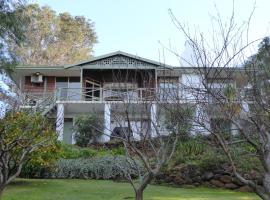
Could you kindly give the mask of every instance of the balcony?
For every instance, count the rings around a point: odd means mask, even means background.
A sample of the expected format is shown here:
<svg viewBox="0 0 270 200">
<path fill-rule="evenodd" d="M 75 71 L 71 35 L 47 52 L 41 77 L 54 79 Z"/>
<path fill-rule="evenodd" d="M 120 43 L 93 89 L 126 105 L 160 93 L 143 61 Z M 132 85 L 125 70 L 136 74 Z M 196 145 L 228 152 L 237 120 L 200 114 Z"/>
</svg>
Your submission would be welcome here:
<svg viewBox="0 0 270 200">
<path fill-rule="evenodd" d="M 133 102 L 150 100 L 154 100 L 155 98 L 155 93 L 156 93 L 154 88 L 148 88 L 126 89 L 116 89 L 94 88 L 62 88 L 57 90 L 56 95 L 56 100 L 59 101 L 67 101 L 72 102 L 77 101 L 98 102 L 116 101 L 123 102 Z"/>
<path fill-rule="evenodd" d="M 30 91 L 28 92 L 24 92 L 21 99 L 23 107 L 47 107 L 53 105 L 57 102 L 74 103 L 94 103 L 117 102 L 122 102 L 141 103 L 145 102 L 158 101 L 162 103 L 195 103 L 200 100 L 202 102 L 209 101 L 210 97 L 199 91 L 192 91 L 189 87 L 167 88 L 142 88 L 130 89 L 132 88 L 124 89 L 122 88 L 118 89 L 104 88 L 100 87 L 82 88 L 77 88 L 61 88 L 57 89 L 52 92 L 47 92 L 35 93 Z"/>
</svg>

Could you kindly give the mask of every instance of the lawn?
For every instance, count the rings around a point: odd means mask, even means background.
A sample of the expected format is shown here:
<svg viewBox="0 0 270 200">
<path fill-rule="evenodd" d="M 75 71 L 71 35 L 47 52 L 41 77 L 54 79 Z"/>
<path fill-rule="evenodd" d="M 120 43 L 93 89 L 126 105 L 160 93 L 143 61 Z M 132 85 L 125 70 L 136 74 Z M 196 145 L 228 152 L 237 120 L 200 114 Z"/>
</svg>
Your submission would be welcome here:
<svg viewBox="0 0 270 200">
<path fill-rule="evenodd" d="M 3 200 L 115 200 L 134 199 L 134 194 L 129 184 L 125 183 L 118 183 L 110 181 L 84 180 L 30 180 L 20 179 L 15 182 L 5 191 Z M 215 199 L 224 200 L 253 200 L 260 199 L 251 193 L 245 193 L 235 192 L 227 190 L 217 189 L 198 188 L 188 189 L 159 186 L 154 186 L 150 185 L 145 192 L 145 200 L 217 200 Z"/>
</svg>

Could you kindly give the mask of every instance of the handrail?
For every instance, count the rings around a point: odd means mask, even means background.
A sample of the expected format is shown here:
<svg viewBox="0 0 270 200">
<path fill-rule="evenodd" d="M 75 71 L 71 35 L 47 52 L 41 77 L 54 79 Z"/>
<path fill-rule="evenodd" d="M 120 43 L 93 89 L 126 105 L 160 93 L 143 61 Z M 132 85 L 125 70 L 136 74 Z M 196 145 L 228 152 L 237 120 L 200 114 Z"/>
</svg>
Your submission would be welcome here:
<svg viewBox="0 0 270 200">
<path fill-rule="evenodd" d="M 215 102 L 213 98 L 207 92 L 201 91 L 192 91 L 189 87 L 183 86 L 185 87 L 169 88 L 138 88 L 134 89 L 128 88 L 117 88 L 119 89 L 112 88 L 90 87 L 66 88 L 60 88 L 54 91 L 56 92 L 40 93 L 33 93 L 31 92 L 24 95 L 24 104 L 31 105 L 38 107 L 47 107 L 57 101 L 84 101 L 97 102 L 120 101 L 124 102 L 133 101 L 154 101 L 154 100 L 162 102 L 175 102 L 184 101 L 195 102 L 199 100 L 202 102 Z M 239 98 L 235 98 L 235 102 L 239 101 Z"/>
<path fill-rule="evenodd" d="M 154 93 L 154 89 L 150 88 L 127 89 L 123 89 L 99 88 L 100 87 L 91 88 L 83 87 L 85 88 L 61 88 L 58 93 L 57 96 L 57 100 L 68 101 L 111 101 L 116 100 L 116 101 L 137 100 L 142 100 L 146 97 L 150 97 L 152 96 L 150 95 Z M 147 92 L 150 94 L 146 95 L 146 93 Z"/>
<path fill-rule="evenodd" d="M 21 108 L 26 108 L 24 107 L 31 108 L 32 111 L 37 112 L 38 112 L 44 115 L 48 113 L 52 107 L 53 108 L 56 104 L 56 97 L 55 92 L 39 93 L 40 92 L 29 92 L 25 93 L 22 93 L 21 98 L 20 96 L 21 102 Z"/>
</svg>

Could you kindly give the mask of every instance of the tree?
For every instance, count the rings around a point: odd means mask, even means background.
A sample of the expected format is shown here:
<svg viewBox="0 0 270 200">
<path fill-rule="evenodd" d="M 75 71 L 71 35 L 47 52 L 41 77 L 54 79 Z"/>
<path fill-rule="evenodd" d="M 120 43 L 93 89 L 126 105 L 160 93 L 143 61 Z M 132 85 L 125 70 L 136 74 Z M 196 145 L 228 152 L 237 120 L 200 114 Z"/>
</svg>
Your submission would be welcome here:
<svg viewBox="0 0 270 200">
<path fill-rule="evenodd" d="M 23 45 L 18 45 L 12 41 L 8 44 L 9 49 L 14 52 L 18 59 L 22 64 L 43 65 L 55 65 L 68 64 L 91 58 L 93 51 L 93 46 L 97 41 L 97 37 L 94 28 L 94 23 L 82 16 L 72 16 L 67 12 L 58 14 L 48 6 L 41 7 L 37 4 L 30 4 L 25 7 L 24 15 L 28 16 L 30 20 L 29 25 L 25 27 L 26 38 L 22 44 Z M 17 14 L 20 16 L 19 8 Z"/>
<path fill-rule="evenodd" d="M 137 104 L 137 109 L 131 108 L 135 105 L 132 103 L 122 103 L 121 105 L 113 104 L 111 108 L 113 113 L 111 117 L 118 129 L 119 134 L 115 134 L 116 129 L 110 129 L 112 139 L 116 139 L 124 145 L 126 154 L 126 160 L 130 163 L 130 167 L 138 173 L 138 179 L 134 179 L 130 174 L 125 173 L 125 177 L 132 186 L 135 193 L 135 200 L 142 200 L 144 191 L 154 178 L 159 175 L 164 166 L 170 161 L 174 153 L 176 145 L 179 141 L 180 138 L 186 136 L 188 130 L 186 129 L 187 125 L 190 121 L 189 109 L 184 106 L 178 108 L 177 112 L 179 117 L 174 119 L 174 123 L 171 123 L 170 129 L 163 130 L 161 125 L 166 123 L 163 118 L 166 111 L 169 116 L 170 110 L 173 110 L 173 116 L 175 114 L 175 110 L 172 105 L 164 106 L 160 103 L 148 101 L 143 103 Z M 166 130 L 171 133 L 169 135 L 165 134 Z M 145 169 L 141 170 L 140 164 Z M 152 113 L 156 111 L 152 111 L 157 109 L 157 113 Z M 143 114 L 138 115 L 138 111 Z"/>
<path fill-rule="evenodd" d="M 0 119 L 4 114 L 8 104 L 16 101 L 14 93 L 10 92 L 9 87 L 13 82 L 7 77 L 6 72 L 11 72 L 13 68 L 16 64 L 18 59 L 14 56 L 13 52 L 8 49 L 7 45 L 8 41 L 12 42 L 17 45 L 21 45 L 20 44 L 24 38 L 24 28 L 28 21 L 26 17 L 23 15 L 24 1 L 22 0 L 17 1 L 11 0 L 0 0 Z M 20 7 L 17 11 L 15 10 Z M 20 17 L 17 15 L 20 14 Z"/>
<path fill-rule="evenodd" d="M 7 41 L 12 41 L 14 44 L 18 45 L 21 43 L 24 38 L 24 27 L 27 21 L 27 18 L 23 15 L 23 11 L 24 1 L 2 0 L 0 0 L 0 70 L 3 69 L 9 69 L 16 64 L 16 57 L 14 57 L 13 52 L 9 51 L 7 47 Z M 21 8 L 20 9 L 16 11 L 16 10 L 19 6 Z M 20 15 L 20 17 L 17 16 Z M 1 70 L 0 73 L 2 72 Z"/>
<path fill-rule="evenodd" d="M 112 85 L 115 87 L 111 96 L 106 97 L 109 101 L 110 97 L 112 101 L 105 103 L 104 131 L 93 125 L 96 130 L 101 132 L 105 141 L 109 139 L 122 143 L 125 149 L 126 160 L 129 165 L 132 172 L 136 172 L 139 177 L 135 179 L 127 170 L 124 170 L 124 166 L 119 165 L 118 167 L 123 169 L 123 173 L 128 181 L 132 186 L 134 191 L 136 200 L 142 200 L 144 191 L 154 178 L 160 173 L 162 169 L 171 159 L 174 153 L 176 145 L 181 136 L 186 136 L 191 118 L 189 108 L 185 105 L 174 108 L 174 103 L 167 103 L 171 100 L 165 98 L 171 95 L 163 93 L 167 91 L 157 91 L 152 89 L 154 75 L 152 71 L 143 71 L 138 69 L 132 70 L 119 70 L 113 71 L 113 81 Z M 143 81 L 144 87 L 146 87 L 142 92 L 135 89 L 131 89 L 131 85 L 138 85 L 138 79 Z M 174 122 L 168 123 L 167 129 L 163 129 L 167 122 L 166 115 Z M 116 102 L 112 100 L 117 99 L 122 102 Z M 178 118 L 173 117 L 177 114 Z"/>
<path fill-rule="evenodd" d="M 26 162 L 32 158 L 31 156 L 36 154 L 39 151 L 48 150 L 49 146 L 50 147 L 54 148 L 57 138 L 57 136 L 52 127 L 46 119 L 38 114 L 31 114 L 23 112 L 8 112 L 3 119 L 0 119 L 0 199 L 6 186 L 18 176 L 21 172 L 23 166 Z"/>
<path fill-rule="evenodd" d="M 253 13 L 252 11 L 248 21 L 240 26 L 235 23 L 235 16 L 233 11 L 228 21 L 222 19 L 218 12 L 212 19 L 213 30 L 210 41 L 203 33 L 197 34 L 190 33 L 189 28 L 181 23 L 170 11 L 172 19 L 176 26 L 185 37 L 192 50 L 192 59 L 185 61 L 194 68 L 201 80 L 201 87 L 197 87 L 191 86 L 187 88 L 192 93 L 199 108 L 195 123 L 203 128 L 215 138 L 215 142 L 219 145 L 227 157 L 232 169 L 232 174 L 244 184 L 250 186 L 263 200 L 270 200 L 270 134 L 269 130 L 270 126 L 269 113 L 270 108 L 269 78 L 268 66 L 269 54 L 269 39 L 265 38 L 259 46 L 259 52 L 247 61 L 245 59 L 245 52 L 250 46 L 261 39 L 250 41 L 248 40 L 249 23 Z M 258 174 L 262 173 L 262 184 L 242 175 L 241 171 L 238 166 L 238 161 L 252 159 L 258 163 L 258 168 L 262 167 L 262 171 L 257 171 Z M 235 149 L 242 146 L 246 147 L 239 156 Z M 226 135 L 226 129 L 230 131 L 234 128 L 234 134 Z"/>
</svg>

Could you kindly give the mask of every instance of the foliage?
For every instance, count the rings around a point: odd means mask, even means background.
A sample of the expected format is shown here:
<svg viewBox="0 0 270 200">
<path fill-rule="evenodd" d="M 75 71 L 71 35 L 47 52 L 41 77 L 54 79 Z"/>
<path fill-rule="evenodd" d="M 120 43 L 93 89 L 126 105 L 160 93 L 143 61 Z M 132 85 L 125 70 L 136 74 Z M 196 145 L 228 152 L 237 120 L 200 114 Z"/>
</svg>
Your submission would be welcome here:
<svg viewBox="0 0 270 200">
<path fill-rule="evenodd" d="M 192 126 L 191 119 L 193 114 L 193 110 L 192 109 L 187 107 L 178 106 L 174 108 L 171 108 L 167 111 L 165 115 L 166 119 L 165 124 L 167 129 L 171 131 L 172 134 L 179 133 L 180 135 L 180 139 L 187 139 L 190 135 L 190 130 Z"/>
<path fill-rule="evenodd" d="M 103 157 L 98 157 L 83 159 L 61 159 L 57 164 L 56 169 L 52 176 L 58 178 L 78 178 L 101 179 L 108 179 L 123 178 L 127 173 L 133 176 L 137 176 L 137 167 L 142 169 L 141 165 L 137 162 L 135 163 L 129 159 L 124 156 L 101 156 Z"/>
<path fill-rule="evenodd" d="M 34 177 L 42 177 L 45 172 L 49 169 L 57 162 L 60 157 L 61 148 L 59 142 L 55 140 L 52 145 L 48 146 L 41 147 L 38 151 L 33 152 L 30 159 L 26 162 L 22 169 L 20 176 L 29 178 Z"/>
<path fill-rule="evenodd" d="M 97 115 L 93 114 L 88 114 L 90 115 L 82 115 L 75 118 L 75 129 L 76 133 L 75 137 L 76 143 L 78 146 L 84 147 L 88 146 L 91 142 L 93 143 L 97 143 L 99 138 L 103 133 L 99 130 L 103 130 L 103 123 L 102 119 L 98 118 Z"/>
<path fill-rule="evenodd" d="M 229 101 L 233 101 L 236 97 L 236 88 L 229 84 L 224 88 L 224 94 L 227 100 L 228 99 Z"/>
<path fill-rule="evenodd" d="M 25 35 L 24 34 L 24 27 L 27 23 L 27 19 L 23 14 L 23 7 L 24 1 L 6 0 L 0 0 L 0 69 L 3 67 L 10 70 L 15 65 L 16 61 L 17 61 L 15 56 L 14 58 L 13 52 L 8 50 L 6 46 L 8 41 L 12 42 L 15 44 L 19 45 L 23 40 Z M 15 10 L 18 6 L 20 6 L 20 10 L 19 8 L 15 13 Z M 17 16 L 20 14 L 20 17 Z"/>
<path fill-rule="evenodd" d="M 23 167 L 20 177 L 29 178 L 39 178 L 50 177 L 50 174 L 56 170 L 58 160 L 62 159 L 63 160 L 68 160 L 75 159 L 73 160 L 84 159 L 91 159 L 95 157 L 112 156 L 124 155 L 125 151 L 123 147 L 117 147 L 110 150 L 103 147 L 96 149 L 92 147 L 81 147 L 74 145 L 70 145 L 62 143 L 58 143 L 54 148 L 49 149 L 45 151 L 38 152 L 33 155 L 30 161 L 27 162 Z"/>
<path fill-rule="evenodd" d="M 191 164 L 196 166 L 202 171 L 209 171 L 222 168 L 222 165 L 228 163 L 227 158 L 223 152 L 220 148 L 209 141 L 211 139 L 204 137 L 197 137 L 195 138 L 191 138 L 183 142 L 177 144 L 176 149 L 174 156 L 172 160 L 168 165 L 166 170 L 172 169 L 178 165 L 185 164 Z M 254 148 L 247 144 L 238 144 L 231 146 L 230 151 L 232 151 L 235 158 L 236 163 L 242 173 L 243 172 L 247 173 L 253 170 L 257 170 L 255 171 L 262 172 L 262 168 L 259 161 L 257 157 L 252 156 L 255 152 Z"/>
<path fill-rule="evenodd" d="M 60 158 L 69 159 L 85 158 L 89 158 L 97 156 L 99 152 L 96 150 L 92 148 L 83 148 L 75 145 L 61 144 Z"/>
<path fill-rule="evenodd" d="M 259 173 L 259 174 L 263 172 L 263 168 L 258 156 L 256 154 L 256 149 L 251 145 L 247 143 L 238 143 L 230 146 L 230 150 L 238 168 L 240 172 L 250 172 L 253 170 L 254 170 Z"/>
<path fill-rule="evenodd" d="M 49 122 L 44 117 L 39 114 L 31 114 L 24 112 L 8 112 L 3 119 L 0 119 L 0 153 L 1 157 L 0 162 L 0 190 L 4 189 L 4 187 L 8 184 L 21 173 L 22 166 L 28 161 L 34 162 L 45 163 L 47 158 L 52 159 L 47 155 L 47 151 L 53 153 L 55 150 L 55 145 L 57 138 L 57 136 Z"/>
<path fill-rule="evenodd" d="M 14 52 L 22 64 L 45 65 L 55 65 L 72 63 L 87 59 L 90 57 L 93 51 L 93 45 L 98 42 L 94 28 L 94 23 L 82 16 L 71 16 L 68 12 L 58 14 L 48 6 L 41 7 L 37 4 L 30 4 L 25 7 L 24 15 L 25 15 L 31 20 L 25 31 L 26 37 L 23 43 L 19 45 L 11 41 L 8 45 L 10 50 Z M 16 14 L 19 18 L 23 15 L 17 10 Z"/>
</svg>

